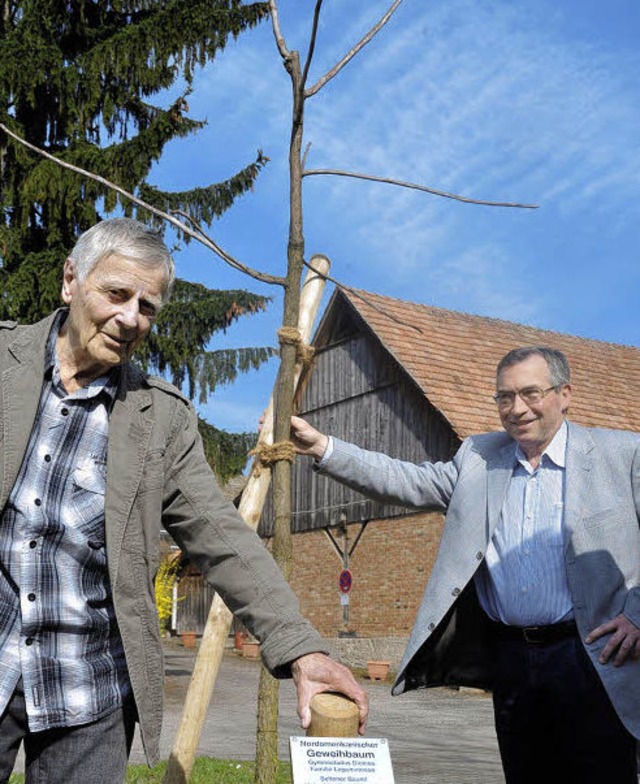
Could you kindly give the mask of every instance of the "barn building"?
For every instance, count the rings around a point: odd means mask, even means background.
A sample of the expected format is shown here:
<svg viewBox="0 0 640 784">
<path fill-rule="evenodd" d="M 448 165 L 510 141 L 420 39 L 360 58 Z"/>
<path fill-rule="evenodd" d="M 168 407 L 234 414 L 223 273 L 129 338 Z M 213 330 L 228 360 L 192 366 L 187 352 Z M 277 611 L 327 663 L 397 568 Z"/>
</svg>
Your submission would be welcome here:
<svg viewBox="0 0 640 784">
<path fill-rule="evenodd" d="M 563 350 L 572 367 L 573 398 L 569 417 L 578 424 L 640 431 L 640 349 L 561 334 L 501 320 L 470 315 L 362 292 L 335 290 L 314 337 L 315 360 L 299 391 L 296 410 L 319 430 L 413 462 L 449 460 L 467 435 L 501 429 L 493 397 L 496 362 L 511 348 L 539 343 Z M 443 519 L 439 513 L 426 513 L 373 501 L 311 470 L 310 459 L 298 457 L 293 470 L 293 522 L 294 569 L 291 582 L 305 613 L 326 638 L 341 638 L 351 649 L 350 660 L 385 657 L 396 663 L 412 625 L 437 552 Z M 271 504 L 267 502 L 258 532 L 266 539 L 271 538 Z M 347 569 L 352 577 L 348 594 L 339 587 L 339 575 Z"/>
</svg>

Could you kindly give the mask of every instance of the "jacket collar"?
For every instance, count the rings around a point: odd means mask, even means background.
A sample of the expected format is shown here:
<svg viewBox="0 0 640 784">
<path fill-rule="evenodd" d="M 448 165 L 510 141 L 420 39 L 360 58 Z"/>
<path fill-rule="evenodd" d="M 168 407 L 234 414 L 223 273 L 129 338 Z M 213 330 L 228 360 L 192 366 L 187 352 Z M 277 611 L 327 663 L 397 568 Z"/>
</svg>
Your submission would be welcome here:
<svg viewBox="0 0 640 784">
<path fill-rule="evenodd" d="M 6 359 L 0 373 L 0 443 L 0 509 L 2 509 L 18 474 L 37 412 L 44 377 L 46 344 L 53 325 L 62 309 L 58 309 L 49 316 L 33 325 L 18 327 L 9 340 Z M 111 473 L 108 477 L 108 485 L 116 486 L 127 478 L 127 470 L 136 476 L 139 463 L 148 439 L 150 425 L 143 412 L 150 407 L 152 400 L 145 375 L 133 365 L 122 365 L 116 398 L 111 413 L 109 429 L 110 453 L 112 439 L 120 446 L 116 451 L 121 460 L 111 461 Z M 137 444 L 136 449 L 130 450 L 131 444 Z"/>
<path fill-rule="evenodd" d="M 572 532 L 584 515 L 584 507 L 589 497 L 589 486 L 595 445 L 588 429 L 567 421 L 566 468 L 564 494 L 564 514 L 565 542 L 569 541 Z M 496 451 L 492 458 L 487 461 L 487 502 L 488 534 L 490 538 L 499 521 L 505 495 L 515 462 L 515 443 L 512 439 Z"/>
<path fill-rule="evenodd" d="M 53 323 L 58 311 L 29 328 L 17 328 L 8 345 L 7 352 L 3 359 L 0 375 L 0 398 L 2 402 L 0 410 L 3 446 L 0 450 L 0 509 L 2 509 L 17 477 L 23 457 L 27 447 L 33 423 L 36 416 L 43 382 L 46 343 Z"/>
<path fill-rule="evenodd" d="M 595 445 L 588 429 L 568 422 L 567 462 L 565 479 L 564 520 L 565 544 L 569 541 L 571 535 L 585 515 L 585 509 L 590 497 L 589 489 L 592 478 L 592 469 L 594 458 Z"/>
<path fill-rule="evenodd" d="M 506 492 L 516 461 L 516 442 L 510 439 L 497 450 L 492 457 L 487 460 L 487 506 L 488 536 L 490 539 L 499 521 Z"/>
</svg>

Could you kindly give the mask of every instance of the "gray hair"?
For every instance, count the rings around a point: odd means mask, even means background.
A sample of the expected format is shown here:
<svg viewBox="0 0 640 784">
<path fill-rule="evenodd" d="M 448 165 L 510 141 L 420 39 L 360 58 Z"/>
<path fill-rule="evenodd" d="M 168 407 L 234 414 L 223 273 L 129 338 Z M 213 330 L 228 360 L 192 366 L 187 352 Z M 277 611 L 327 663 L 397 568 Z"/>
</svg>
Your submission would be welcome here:
<svg viewBox="0 0 640 784">
<path fill-rule="evenodd" d="M 570 383 L 570 371 L 569 364 L 565 356 L 561 351 L 545 346 L 527 346 L 514 349 L 510 351 L 502 358 L 498 364 L 496 372 L 496 378 L 506 368 L 520 363 L 532 356 L 541 356 L 545 361 L 549 370 L 550 383 L 555 387 Z"/>
<path fill-rule="evenodd" d="M 83 281 L 99 261 L 114 255 L 118 255 L 141 264 L 152 266 L 162 265 L 165 269 L 167 281 L 163 294 L 163 302 L 169 298 L 175 277 L 174 261 L 159 233 L 140 222 L 129 218 L 113 218 L 99 222 L 81 235 L 69 255 L 69 259 L 74 263 L 78 280 Z"/>
</svg>

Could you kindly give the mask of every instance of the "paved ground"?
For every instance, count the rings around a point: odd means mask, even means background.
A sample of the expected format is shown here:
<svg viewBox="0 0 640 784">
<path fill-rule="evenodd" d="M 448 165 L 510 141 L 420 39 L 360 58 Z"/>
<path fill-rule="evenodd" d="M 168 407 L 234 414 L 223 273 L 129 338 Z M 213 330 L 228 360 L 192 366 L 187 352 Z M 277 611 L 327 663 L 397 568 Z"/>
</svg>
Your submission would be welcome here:
<svg viewBox="0 0 640 784">
<path fill-rule="evenodd" d="M 504 784 L 493 726 L 491 699 L 483 694 L 467 693 L 443 689 L 423 691 L 391 698 L 390 686 L 366 681 L 371 701 L 371 718 L 366 732 L 369 737 L 388 737 L 396 784 Z M 255 755 L 255 711 L 260 665 L 228 651 L 224 657 L 197 754 L 222 758 L 253 759 Z M 172 645 L 166 649 L 165 717 L 161 745 L 163 758 L 168 757 L 181 712 L 185 692 L 189 682 L 194 655 L 182 648 Z M 290 681 L 283 681 L 280 690 L 279 756 L 288 760 L 288 740 L 290 735 L 302 735 L 295 709 L 295 689 Z M 132 761 L 143 761 L 141 746 L 137 739 L 132 754 Z"/>
<path fill-rule="evenodd" d="M 391 698 L 389 686 L 367 681 L 365 685 L 370 694 L 371 716 L 367 730 L 368 737 L 386 737 L 389 741 L 396 784 L 504 784 L 494 732 L 491 699 L 483 693 L 437 689 L 425 690 Z M 260 664 L 227 651 L 224 657 L 198 749 L 198 755 L 229 759 L 255 759 L 256 702 Z M 168 642 L 165 648 L 165 711 L 161 745 L 161 758 L 168 758 L 179 721 L 196 654 L 175 642 Z M 281 759 L 289 759 L 288 740 L 290 736 L 304 734 L 299 725 L 295 709 L 295 691 L 290 681 L 282 681 L 280 693 L 279 754 Z M 140 737 L 136 735 L 131 757 L 133 763 L 144 763 Z M 16 772 L 23 772 L 23 759 L 20 753 Z"/>
<path fill-rule="evenodd" d="M 367 731 L 368 737 L 386 737 L 389 741 L 396 784 L 504 784 L 493 725 L 491 699 L 483 694 L 460 692 L 444 689 L 433 689 L 391 698 L 390 686 L 366 681 L 371 703 L 371 717 Z M 258 662 L 244 659 L 230 651 L 225 653 L 198 750 L 198 755 L 237 759 L 253 759 L 255 755 L 255 710 L 260 666 Z M 161 743 L 161 757 L 168 758 L 180 717 L 185 694 L 191 675 L 195 654 L 173 642 L 166 645 L 165 715 Z M 295 691 L 290 681 L 283 681 L 280 689 L 279 757 L 289 759 L 288 740 L 291 735 L 302 735 L 295 710 Z M 135 738 L 131 762 L 144 763 L 140 739 Z M 21 757 L 16 771 L 24 769 Z"/>
</svg>

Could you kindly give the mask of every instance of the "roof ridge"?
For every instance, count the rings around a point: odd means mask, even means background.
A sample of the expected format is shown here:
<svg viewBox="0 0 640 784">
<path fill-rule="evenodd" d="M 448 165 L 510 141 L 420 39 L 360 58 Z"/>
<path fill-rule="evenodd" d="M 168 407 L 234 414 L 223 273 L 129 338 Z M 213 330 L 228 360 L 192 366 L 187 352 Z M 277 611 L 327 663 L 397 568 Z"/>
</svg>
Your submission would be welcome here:
<svg viewBox="0 0 640 784">
<path fill-rule="evenodd" d="M 636 393 L 640 380 L 640 348 L 541 328 L 493 317 L 464 313 L 436 306 L 402 300 L 359 289 L 341 291 L 345 301 L 387 354 L 391 356 L 422 393 L 440 412 L 460 437 L 496 429 L 500 425 L 492 398 L 495 369 L 500 359 L 513 347 L 525 345 L 548 345 L 563 350 L 570 361 L 574 391 L 571 409 L 571 418 L 580 424 L 640 431 L 640 398 Z"/>
<path fill-rule="evenodd" d="M 516 321 L 451 309 L 440 306 L 407 300 L 351 287 L 347 290 L 341 289 L 353 303 L 355 300 L 365 305 L 369 304 L 357 297 L 358 293 L 366 298 L 375 298 L 389 302 L 396 302 L 403 305 L 437 312 L 457 318 L 461 317 L 513 327 L 528 329 L 567 339 L 567 338 L 621 348 L 630 349 L 634 351 L 640 351 L 640 347 L 630 344 L 620 343 L 563 332 Z M 407 325 L 397 324 L 401 328 Z M 384 312 L 379 314 L 384 317 Z"/>
</svg>

